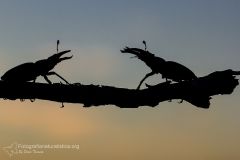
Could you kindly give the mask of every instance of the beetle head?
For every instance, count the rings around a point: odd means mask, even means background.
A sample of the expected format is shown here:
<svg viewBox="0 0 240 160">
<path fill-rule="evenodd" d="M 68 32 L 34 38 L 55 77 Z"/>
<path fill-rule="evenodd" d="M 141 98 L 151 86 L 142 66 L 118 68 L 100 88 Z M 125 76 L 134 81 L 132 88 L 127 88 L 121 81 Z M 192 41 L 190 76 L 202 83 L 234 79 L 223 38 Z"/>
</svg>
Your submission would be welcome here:
<svg viewBox="0 0 240 160">
<path fill-rule="evenodd" d="M 65 50 L 67 51 L 63 51 L 59 53 L 57 53 L 51 56 L 46 59 L 40 60 L 35 63 L 35 66 L 38 73 L 42 75 L 42 74 L 46 74 L 47 73 L 52 69 L 59 63 L 64 60 L 70 59 L 74 56 L 64 57 L 61 58 L 61 56 L 71 51 L 72 50 Z"/>
<path fill-rule="evenodd" d="M 63 55 L 71 51 L 72 50 L 65 50 L 67 51 L 63 51 L 59 53 L 57 53 L 49 57 L 48 58 L 47 60 L 54 65 L 58 64 L 59 63 L 64 60 L 70 59 L 74 56 L 64 57 L 60 57 Z"/>
</svg>

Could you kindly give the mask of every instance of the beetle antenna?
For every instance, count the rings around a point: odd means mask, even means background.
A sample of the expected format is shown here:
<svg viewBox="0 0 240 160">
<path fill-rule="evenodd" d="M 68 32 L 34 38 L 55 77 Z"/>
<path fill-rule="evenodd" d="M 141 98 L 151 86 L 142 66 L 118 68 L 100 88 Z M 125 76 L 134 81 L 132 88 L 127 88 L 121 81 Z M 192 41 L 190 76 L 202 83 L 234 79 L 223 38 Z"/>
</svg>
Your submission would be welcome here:
<svg viewBox="0 0 240 160">
<path fill-rule="evenodd" d="M 59 39 L 58 41 L 57 39 L 57 54 L 58 52 L 58 47 L 60 43 Z"/>
<path fill-rule="evenodd" d="M 147 49 L 146 41 L 144 40 L 141 42 L 143 43 L 145 47 L 145 52 Z"/>
</svg>

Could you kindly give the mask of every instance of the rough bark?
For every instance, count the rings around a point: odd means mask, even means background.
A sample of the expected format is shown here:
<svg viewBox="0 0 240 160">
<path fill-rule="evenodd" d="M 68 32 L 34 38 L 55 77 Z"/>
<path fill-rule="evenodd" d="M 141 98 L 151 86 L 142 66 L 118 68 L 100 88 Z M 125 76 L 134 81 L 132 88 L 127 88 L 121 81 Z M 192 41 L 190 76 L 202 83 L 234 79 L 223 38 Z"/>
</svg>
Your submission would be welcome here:
<svg viewBox="0 0 240 160">
<path fill-rule="evenodd" d="M 122 108 L 136 108 L 140 106 L 149 106 L 153 107 L 157 106 L 160 102 L 175 99 L 182 99 L 198 107 L 205 108 L 209 108 L 211 96 L 222 94 L 231 94 L 235 88 L 239 83 L 235 76 L 236 75 L 240 75 L 240 71 L 224 70 L 226 71 L 220 71 L 214 72 L 204 77 L 201 77 L 195 80 L 176 83 L 167 82 L 152 86 L 147 85 L 148 88 L 140 90 L 121 88 L 117 88 L 113 86 L 85 85 L 78 83 L 68 85 L 57 83 L 53 84 L 39 83 L 28 82 L 20 83 L 13 83 L 0 81 L 0 98 L 13 100 L 18 99 L 39 99 L 59 102 L 76 103 L 84 104 L 84 107 L 104 105 L 115 105 Z"/>
</svg>

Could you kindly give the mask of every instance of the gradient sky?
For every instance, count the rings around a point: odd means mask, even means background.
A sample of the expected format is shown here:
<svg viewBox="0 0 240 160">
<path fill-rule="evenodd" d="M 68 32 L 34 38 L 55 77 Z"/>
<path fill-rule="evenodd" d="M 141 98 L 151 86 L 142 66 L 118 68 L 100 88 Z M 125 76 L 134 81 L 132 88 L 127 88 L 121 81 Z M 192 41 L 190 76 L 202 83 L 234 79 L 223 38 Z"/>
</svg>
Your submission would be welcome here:
<svg viewBox="0 0 240 160">
<path fill-rule="evenodd" d="M 119 50 L 126 46 L 143 48 L 141 41 L 146 39 L 149 51 L 165 59 L 179 62 L 192 69 L 197 76 L 204 76 L 214 71 L 227 69 L 240 70 L 240 1 L 236 0 L 145 0 L 132 1 L 128 0 L 115 1 L 105 0 L 100 1 L 86 0 L 40 0 L 0 0 L 0 70 L 1 76 L 7 70 L 19 64 L 46 58 L 56 52 L 56 39 L 61 41 L 60 50 L 68 49 L 72 50 L 73 59 L 64 62 L 55 68 L 55 71 L 73 83 L 112 85 L 120 87 L 136 88 L 141 78 L 151 70 L 137 59 L 130 59 L 131 55 L 121 54 Z M 186 102 L 178 105 L 177 101 L 160 103 L 156 108 L 142 107 L 135 109 L 120 109 L 114 106 L 83 108 L 81 104 L 65 104 L 65 108 L 60 109 L 60 103 L 37 100 L 33 103 L 26 100 L 25 102 L 0 100 L 0 159 L 10 159 L 1 148 L 15 142 L 23 144 L 80 144 L 80 150 L 48 150 L 42 155 L 32 154 L 17 155 L 11 158 L 22 159 L 78 159 L 95 160 L 104 159 L 108 160 L 113 159 L 150 159 L 181 160 L 190 159 L 203 160 L 240 159 L 240 90 L 238 86 L 232 95 L 221 95 L 213 97 L 210 109 L 206 110 L 194 107 Z M 146 82 L 155 83 L 160 81 L 160 76 L 154 76 Z M 40 77 L 37 81 L 44 82 Z M 59 80 L 52 77 L 52 81 Z"/>
</svg>

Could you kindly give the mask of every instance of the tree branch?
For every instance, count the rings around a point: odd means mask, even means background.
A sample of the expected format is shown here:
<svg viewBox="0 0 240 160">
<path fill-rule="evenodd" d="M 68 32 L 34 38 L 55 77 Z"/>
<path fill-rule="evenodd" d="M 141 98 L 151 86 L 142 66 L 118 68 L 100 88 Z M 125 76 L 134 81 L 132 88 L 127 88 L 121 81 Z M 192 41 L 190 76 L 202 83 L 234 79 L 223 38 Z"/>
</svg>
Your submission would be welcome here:
<svg viewBox="0 0 240 160">
<path fill-rule="evenodd" d="M 238 79 L 235 78 L 235 75 L 240 75 L 240 71 L 224 70 L 226 71 L 220 71 L 214 72 L 204 77 L 201 77 L 195 80 L 176 83 L 165 82 L 154 86 L 147 85 L 148 88 L 140 90 L 121 88 L 117 88 L 112 86 L 84 85 L 77 83 L 68 85 L 57 83 L 51 84 L 27 82 L 21 83 L 13 83 L 2 81 L 0 81 L 0 98 L 4 98 L 12 100 L 19 99 L 39 99 L 59 102 L 76 103 L 82 103 L 86 107 L 104 105 L 115 105 L 124 108 L 136 108 L 140 106 L 149 106 L 154 107 L 160 103 L 160 102 L 175 99 L 182 99 L 198 107 L 205 108 L 209 108 L 211 96 L 222 94 L 231 94 L 238 84 Z"/>
</svg>

